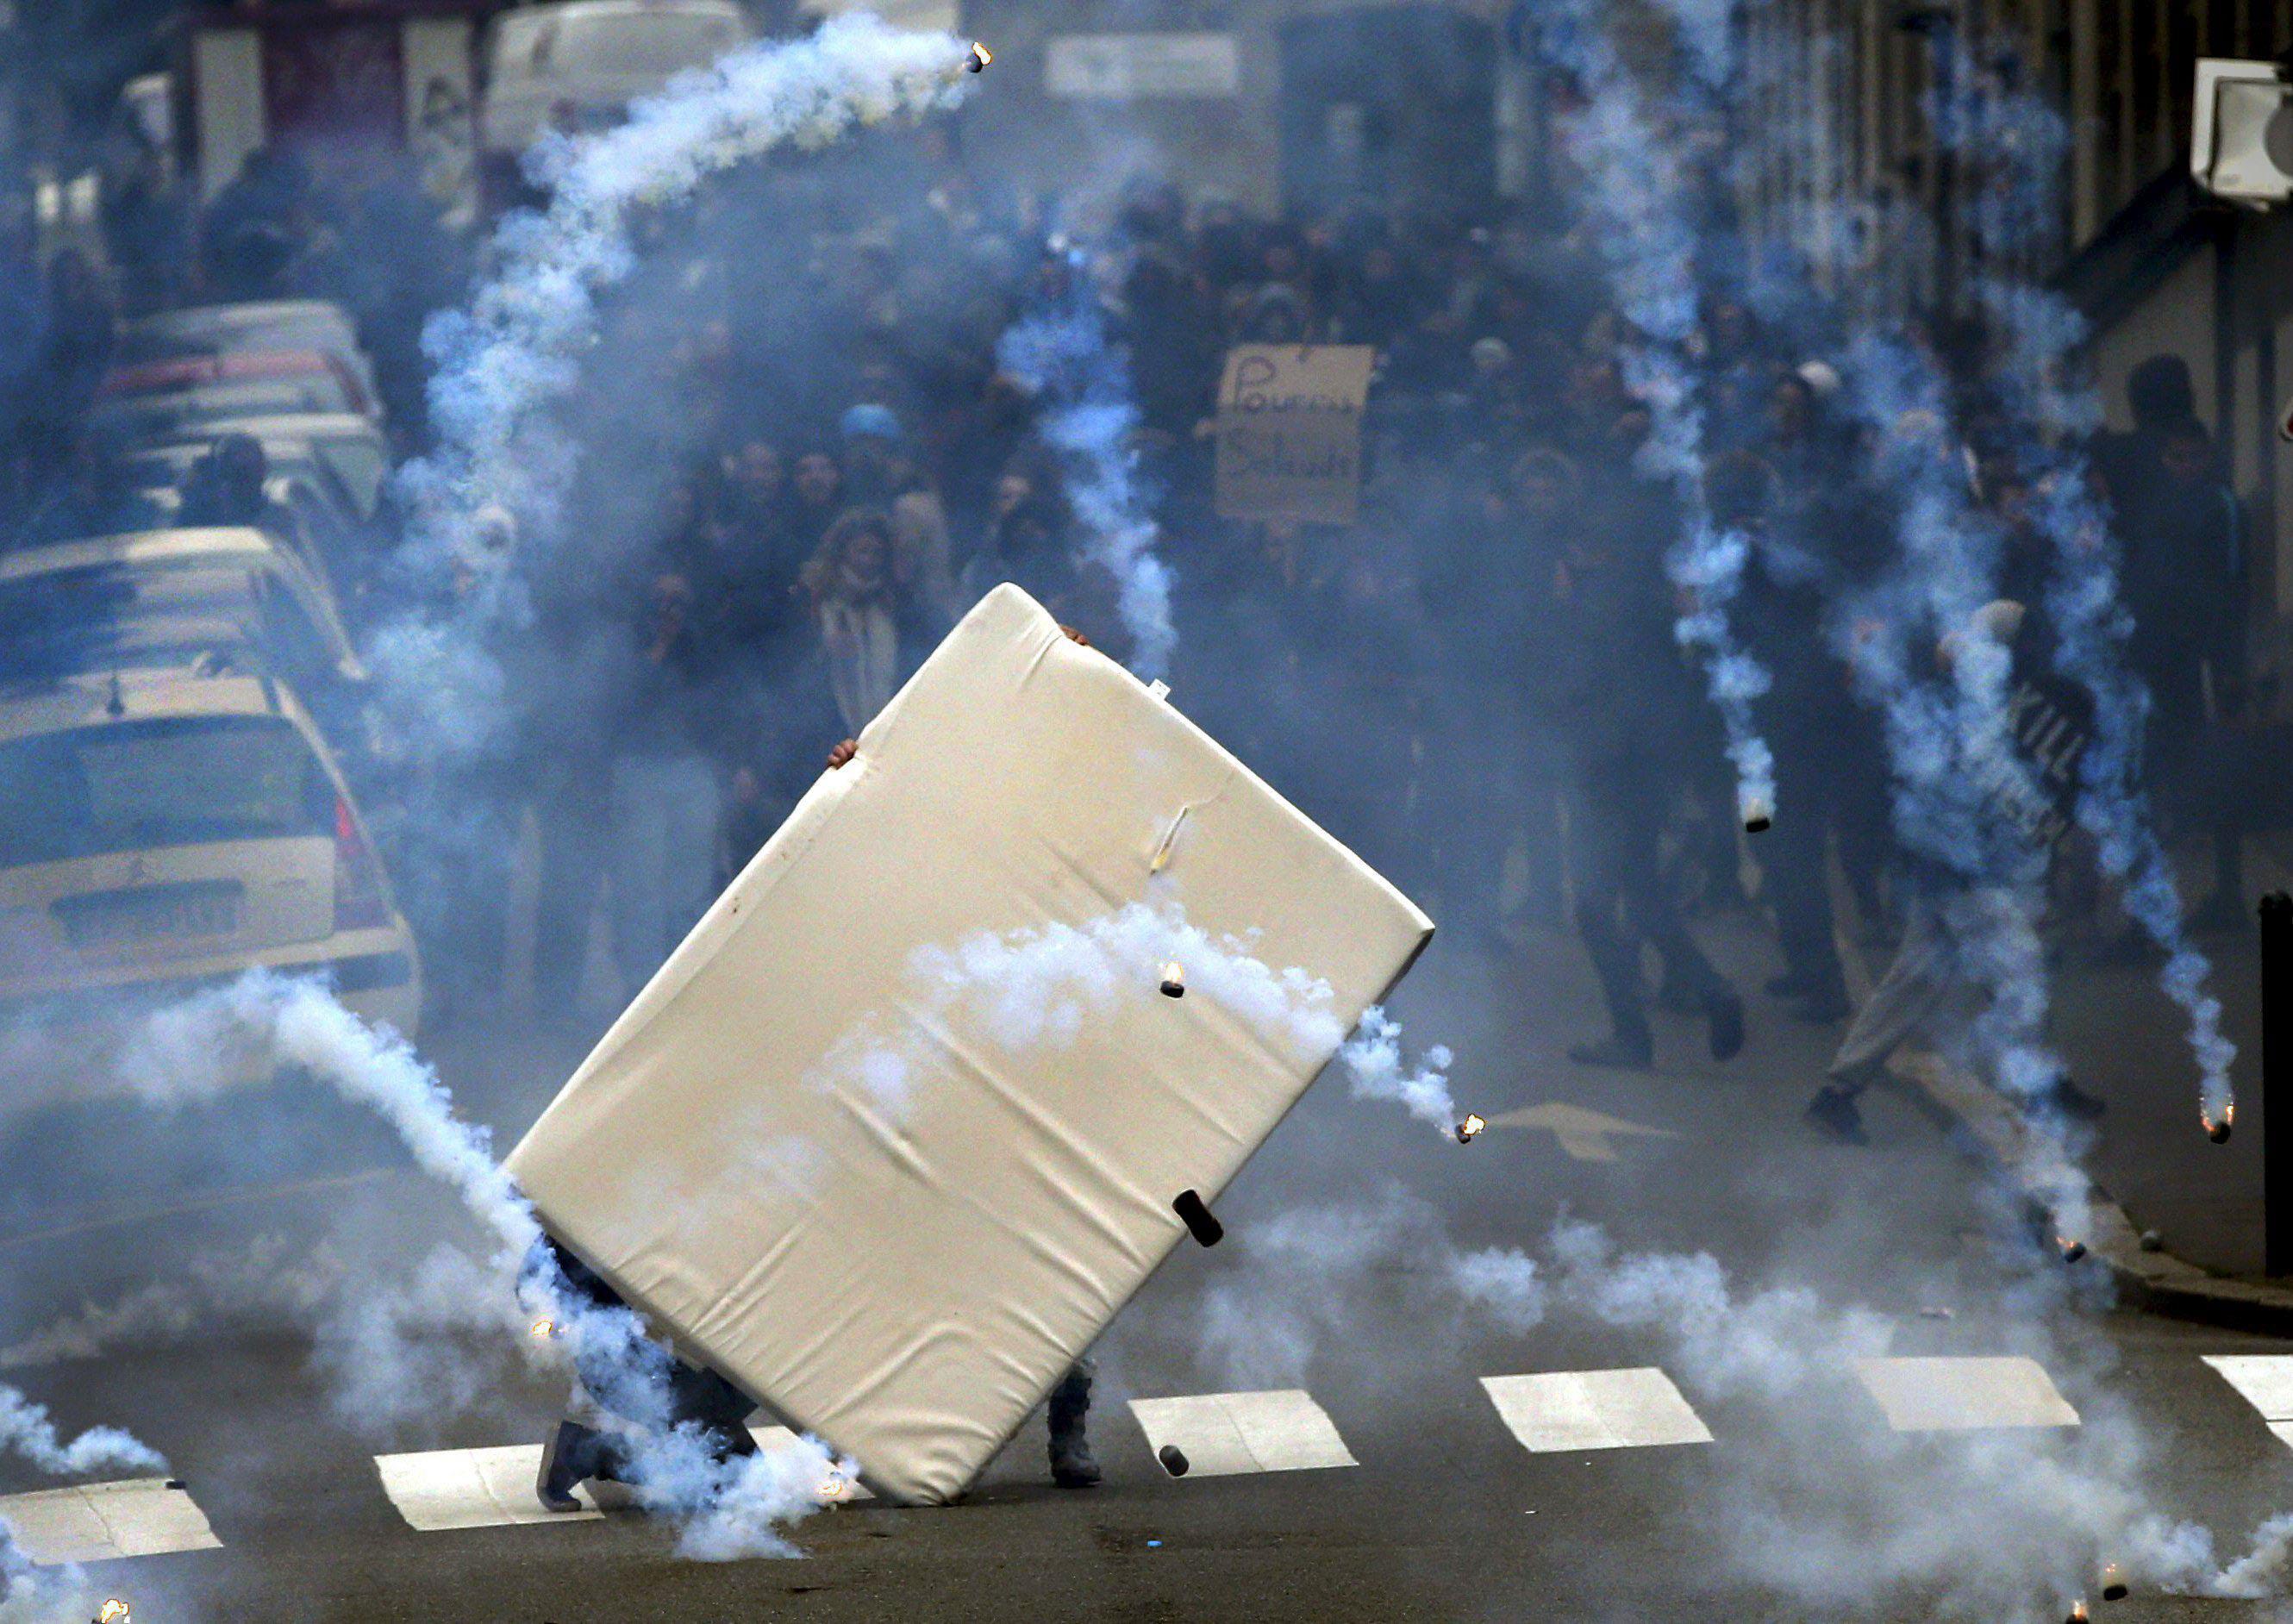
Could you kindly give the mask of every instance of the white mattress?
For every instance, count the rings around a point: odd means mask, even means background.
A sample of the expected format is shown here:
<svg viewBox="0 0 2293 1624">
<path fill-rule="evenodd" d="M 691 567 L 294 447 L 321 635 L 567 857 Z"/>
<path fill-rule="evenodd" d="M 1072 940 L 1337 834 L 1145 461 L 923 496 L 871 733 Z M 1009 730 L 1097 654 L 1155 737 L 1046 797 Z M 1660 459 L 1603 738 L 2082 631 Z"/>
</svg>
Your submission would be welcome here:
<svg viewBox="0 0 2293 1624">
<path fill-rule="evenodd" d="M 939 1503 L 960 1494 L 1187 1231 L 1171 1203 L 1189 1188 L 1211 1202 L 1298 1098 L 1364 1008 L 1386 994 L 1431 935 L 1427 917 L 1113 660 L 1072 643 L 1028 595 L 1007 584 L 983 599 L 864 734 L 857 761 L 822 778 L 603 1039 L 509 1160 L 547 1226 L 677 1343 L 786 1420 L 855 1459 L 868 1485 L 894 1500 Z M 1186 940 L 1187 996 L 1163 997 L 1160 957 Z M 1218 937 L 1255 933 L 1243 956 L 1227 958 L 1184 935 L 1179 922 Z M 1311 994 L 1260 974 L 1259 965 L 1319 978 Z"/>
</svg>

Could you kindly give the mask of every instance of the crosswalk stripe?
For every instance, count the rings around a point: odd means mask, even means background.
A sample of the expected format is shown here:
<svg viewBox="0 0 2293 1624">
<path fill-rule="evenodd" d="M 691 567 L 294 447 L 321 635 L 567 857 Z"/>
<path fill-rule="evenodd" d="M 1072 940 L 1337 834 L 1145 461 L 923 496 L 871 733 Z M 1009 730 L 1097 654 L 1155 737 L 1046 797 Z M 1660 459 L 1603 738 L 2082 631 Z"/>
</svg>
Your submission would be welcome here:
<svg viewBox="0 0 2293 1624">
<path fill-rule="evenodd" d="M 0 1497 L 0 1521 L 5 1521 L 17 1544 L 36 1565 L 80 1563 L 221 1547 L 203 1512 L 181 1482 L 159 1477 L 79 1485 Z"/>
<path fill-rule="evenodd" d="M 1158 1458 L 1166 1446 L 1175 1446 L 1186 1458 L 1187 1475 L 1203 1476 L 1354 1466 L 1357 1465 L 1329 1416 L 1304 1391 L 1292 1389 L 1130 1400 L 1130 1408 Z"/>
<path fill-rule="evenodd" d="M 2078 1414 L 2058 1392 L 2044 1368 L 2030 1359 L 2016 1356 L 1945 1356 L 1863 1359 L 1855 1361 L 1856 1373 L 1896 1432 L 2062 1427 L 2080 1426 Z"/>
<path fill-rule="evenodd" d="M 1548 1372 L 1481 1378 L 1481 1384 L 1508 1428 L 1527 1450 L 1540 1453 L 1712 1442 L 1712 1434 L 1668 1377 L 1656 1367 Z"/>
<path fill-rule="evenodd" d="M 2204 1362 L 2214 1369 L 2269 1423 L 2293 1422 L 2293 1355 L 2226 1354 L 2204 1356 Z"/>
<path fill-rule="evenodd" d="M 425 1532 L 549 1523 L 592 1521 L 604 1515 L 587 1483 L 573 1491 L 583 1509 L 554 1514 L 541 1506 L 534 1491 L 544 1446 L 537 1443 L 385 1455 L 373 1458 L 385 1492 L 410 1528 Z M 749 1429 L 761 1449 L 770 1451 L 792 1445 L 796 1436 L 786 1427 L 773 1426 Z M 839 1479 L 832 1499 L 847 1502 L 872 1498 L 862 1485 Z"/>
</svg>

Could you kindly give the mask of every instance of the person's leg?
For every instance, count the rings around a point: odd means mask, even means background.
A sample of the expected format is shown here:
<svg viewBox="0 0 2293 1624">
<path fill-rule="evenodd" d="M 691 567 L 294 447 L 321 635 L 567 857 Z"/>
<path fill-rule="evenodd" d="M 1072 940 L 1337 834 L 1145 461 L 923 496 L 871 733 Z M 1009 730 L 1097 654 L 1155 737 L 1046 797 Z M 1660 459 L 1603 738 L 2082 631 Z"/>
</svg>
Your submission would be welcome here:
<svg viewBox="0 0 2293 1624">
<path fill-rule="evenodd" d="M 1827 846 L 1833 798 L 1821 774 L 1803 769 L 1811 755 L 1812 744 L 1789 737 L 1779 741 L 1778 797 L 1781 814 L 1773 828 L 1753 841 L 1776 920 L 1779 944 L 1786 966 L 1782 994 L 1807 999 L 1806 1014 L 1820 1021 L 1836 1020 L 1848 1013 L 1843 969 L 1837 954 L 1827 870 Z"/>
<path fill-rule="evenodd" d="M 1048 1407 L 1049 1434 L 1049 1459 L 1054 1482 L 1062 1488 L 1086 1488 L 1099 1483 L 1102 1473 L 1089 1447 L 1085 1429 L 1095 1372 L 1094 1362 L 1087 1355 L 1079 1358 L 1050 1392 Z"/>
<path fill-rule="evenodd" d="M 571 1386 L 564 1416 L 544 1446 L 536 1484 L 537 1498 L 547 1511 L 562 1514 L 585 1509 L 574 1491 L 583 1481 L 611 1474 L 604 1435 L 597 1424 L 603 1413 L 578 1377 Z"/>
<path fill-rule="evenodd" d="M 1568 1053 L 1578 1063 L 1645 1069 L 1652 1060 L 1652 1038 L 1646 1013 L 1637 943 L 1625 935 L 1619 919 L 1627 862 L 1616 827 L 1615 810 L 1592 793 L 1580 793 L 1572 803 L 1570 822 L 1575 923 L 1602 991 L 1611 1024 L 1611 1035 L 1606 1041 L 1572 1046 Z"/>
<path fill-rule="evenodd" d="M 1950 964 L 1949 949 L 1930 907 L 1919 904 L 1908 911 L 1902 938 L 1886 971 L 1856 1014 L 1827 1071 L 1827 1081 L 1807 1107 L 1808 1120 L 1820 1131 L 1836 1139 L 1860 1142 L 1863 1135 L 1856 1097 L 1884 1075 L 1887 1061 L 1902 1043 L 1926 1024 L 1951 995 L 1957 983 Z"/>
<path fill-rule="evenodd" d="M 1729 1060 L 1741 1050 L 1744 1039 L 1742 1001 L 1712 963 L 1688 929 L 1657 860 L 1664 807 L 1661 785 L 1651 779 L 1638 785 L 1624 796 L 1616 811 L 1626 854 L 1616 873 L 1628 923 L 1640 938 L 1656 949 L 1663 966 L 1663 982 L 1689 996 L 1706 1019 L 1708 1051 L 1715 1060 Z"/>
<path fill-rule="evenodd" d="M 756 1405 L 731 1383 L 713 1370 L 690 1365 L 680 1360 L 675 1362 L 668 1376 L 668 1426 L 693 1423 L 710 1437 L 712 1451 L 719 1461 L 759 1453 L 759 1447 L 744 1423 Z"/>
</svg>

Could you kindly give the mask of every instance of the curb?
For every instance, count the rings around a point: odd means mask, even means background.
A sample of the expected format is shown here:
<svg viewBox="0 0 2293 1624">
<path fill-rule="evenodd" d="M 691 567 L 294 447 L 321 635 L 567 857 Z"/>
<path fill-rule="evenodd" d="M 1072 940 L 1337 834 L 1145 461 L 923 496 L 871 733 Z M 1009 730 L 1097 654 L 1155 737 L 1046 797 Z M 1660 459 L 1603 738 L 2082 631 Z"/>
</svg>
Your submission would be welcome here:
<svg viewBox="0 0 2293 1624">
<path fill-rule="evenodd" d="M 2218 1276 L 2164 1251 L 2143 1251 L 2136 1231 L 2122 1208 L 2097 1186 L 2093 1211 L 2094 1231 L 2086 1239 L 2090 1254 L 2110 1269 L 2124 1295 L 2140 1305 L 2163 1314 L 2240 1329 L 2293 1337 L 2293 1289 Z M 2002 1097 L 1954 1069 L 1931 1052 L 1906 1053 L 1889 1069 L 1941 1115 L 1964 1128 L 1991 1162 L 2010 1174 L 2021 1165 L 2022 1129 L 2020 1119 Z"/>
</svg>

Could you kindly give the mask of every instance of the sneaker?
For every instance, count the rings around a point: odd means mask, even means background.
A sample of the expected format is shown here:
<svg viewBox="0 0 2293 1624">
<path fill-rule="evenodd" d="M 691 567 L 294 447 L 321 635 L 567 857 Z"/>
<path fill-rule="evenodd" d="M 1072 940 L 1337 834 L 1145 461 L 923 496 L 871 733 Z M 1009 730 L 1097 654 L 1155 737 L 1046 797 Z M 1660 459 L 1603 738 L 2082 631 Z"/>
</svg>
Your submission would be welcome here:
<svg viewBox="0 0 2293 1624">
<path fill-rule="evenodd" d="M 1652 1039 L 1645 1033 L 1633 1036 L 1617 1033 L 1600 1042 L 1572 1046 L 1568 1051 L 1568 1058 L 1576 1064 L 1630 1071 L 1648 1071 L 1652 1066 Z"/>
<path fill-rule="evenodd" d="M 547 1511 L 562 1514 L 584 1510 L 585 1507 L 572 1491 L 579 1483 L 595 1475 L 600 1453 L 600 1436 L 595 1430 L 567 1419 L 561 1422 L 545 1446 L 536 1483 L 537 1499 Z"/>
<path fill-rule="evenodd" d="M 1049 1454 L 1052 1478 L 1056 1485 L 1063 1489 L 1082 1489 L 1095 1486 L 1102 1481 L 1102 1471 L 1092 1454 L 1084 1434 L 1079 1429 L 1072 1432 L 1054 1434 L 1050 1440 Z"/>
<path fill-rule="evenodd" d="M 1819 1135 L 1836 1143 L 1859 1145 L 1868 1143 L 1853 1092 L 1835 1085 L 1827 1085 L 1814 1096 L 1803 1113 L 1804 1119 Z"/>
<path fill-rule="evenodd" d="M 2057 1079 L 2054 1087 L 2046 1094 L 2038 1096 L 2035 1103 L 2051 1107 L 2067 1117 L 2084 1121 L 2093 1121 L 2105 1114 L 2108 1108 L 2104 1101 L 2079 1087 L 2069 1075 L 2064 1074 Z"/>
<path fill-rule="evenodd" d="M 1706 1021 L 1709 1053 L 1715 1062 L 1726 1062 L 1742 1051 L 1745 1040 L 1744 1010 L 1741 999 L 1730 988 L 1715 987 L 1704 995 L 1703 1008 Z"/>
</svg>

